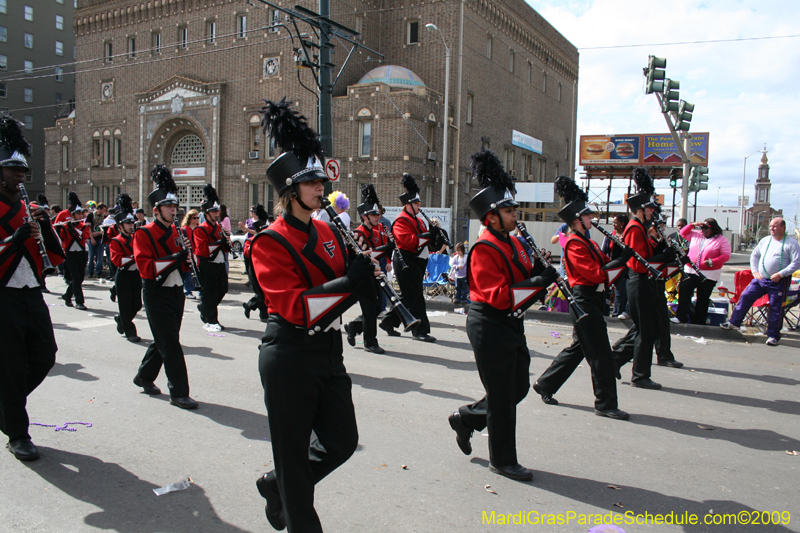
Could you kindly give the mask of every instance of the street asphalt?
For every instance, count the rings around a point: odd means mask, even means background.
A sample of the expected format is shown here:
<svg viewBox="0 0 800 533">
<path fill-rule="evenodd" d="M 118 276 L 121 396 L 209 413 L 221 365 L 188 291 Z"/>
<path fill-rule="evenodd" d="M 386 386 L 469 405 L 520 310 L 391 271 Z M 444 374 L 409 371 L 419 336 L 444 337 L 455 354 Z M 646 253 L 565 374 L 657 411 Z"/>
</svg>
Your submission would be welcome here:
<svg viewBox="0 0 800 533">
<path fill-rule="evenodd" d="M 800 531 L 800 400 L 800 334 L 789 332 L 777 347 L 765 347 L 763 338 L 695 326 L 673 329 L 673 350 L 684 369 L 653 367 L 653 378 L 665 386 L 660 392 L 629 387 L 630 366 L 625 367 L 618 389 L 620 407 L 632 415 L 628 422 L 594 416 L 589 370 L 585 362 L 557 394 L 558 406 L 545 405 L 532 390 L 517 410 L 517 449 L 520 463 L 536 472 L 533 482 L 518 483 L 489 472 L 486 431 L 473 435 L 473 455 L 465 456 L 457 446 L 446 417 L 460 406 L 481 398 L 483 391 L 465 331 L 466 316 L 454 313 L 452 304 L 436 302 L 428 308 L 436 345 L 378 334 L 385 356 L 345 345 L 345 360 L 352 382 L 361 443 L 351 459 L 317 486 L 315 505 L 326 532 L 478 532 L 508 529 L 539 532 L 666 531 L 705 532 Z M 108 298 L 108 285 L 95 280 L 85 282 L 87 312 L 65 307 L 59 298 L 64 282 L 58 277 L 47 282 L 53 293 L 47 296 L 59 348 L 57 363 L 44 383 L 29 398 L 30 432 L 43 457 L 23 464 L 7 452 L 0 453 L 0 532 L 241 532 L 271 531 L 254 480 L 273 467 L 267 418 L 257 364 L 262 322 L 244 318 L 241 303 L 251 296 L 236 278 L 219 312 L 224 331 L 213 335 L 203 331 L 195 301 L 187 300 L 182 335 L 193 398 L 201 404 L 195 412 L 170 406 L 167 395 L 149 397 L 131 382 L 151 336 L 143 310 L 135 321 L 144 342 L 133 345 L 117 334 L 112 318 L 117 308 Z M 571 325 L 550 313 L 531 313 L 526 323 L 532 382 L 571 339 Z M 641 522 L 643 515 L 697 516 L 698 524 L 678 525 L 626 524 L 626 514 Z M 187 489 L 158 496 L 152 490 L 189 477 L 193 483 Z M 630 323 L 609 319 L 609 336 L 613 343 Z M 762 525 L 729 524 L 733 515 Z M 344 317 L 352 320 L 359 312 L 355 306 Z M 163 372 L 155 383 L 166 392 Z M 729 525 L 705 525 L 703 521 L 727 521 Z M 600 526 L 614 522 L 618 530 Z"/>
</svg>

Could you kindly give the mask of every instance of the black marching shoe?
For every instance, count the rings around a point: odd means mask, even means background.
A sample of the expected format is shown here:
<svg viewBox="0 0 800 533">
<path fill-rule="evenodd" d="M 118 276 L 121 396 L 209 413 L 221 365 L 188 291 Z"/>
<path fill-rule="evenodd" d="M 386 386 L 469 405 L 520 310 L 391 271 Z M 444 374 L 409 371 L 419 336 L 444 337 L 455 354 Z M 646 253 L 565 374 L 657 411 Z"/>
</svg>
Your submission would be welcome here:
<svg viewBox="0 0 800 533">
<path fill-rule="evenodd" d="M 423 342 L 433 343 L 438 342 L 436 338 L 428 334 L 418 335 L 414 335 L 411 337 L 415 340 Z"/>
<path fill-rule="evenodd" d="M 379 354 L 385 354 L 385 350 L 378 345 L 376 344 L 377 345 L 368 346 L 364 345 L 364 350 L 372 353 Z"/>
<path fill-rule="evenodd" d="M 184 397 L 176 398 L 170 398 L 170 404 L 174 405 L 182 409 L 195 409 L 199 407 L 199 403 L 194 400 L 188 396 Z"/>
<path fill-rule="evenodd" d="M 244 313 L 247 319 L 251 318 L 250 317 L 251 310 L 249 307 L 247 302 L 243 302 L 242 305 L 244 309 Z"/>
<path fill-rule="evenodd" d="M 76 303 L 75 305 L 75 309 L 85 311 L 89 309 L 82 303 Z"/>
<path fill-rule="evenodd" d="M 61 297 L 65 302 L 65 306 L 69 307 L 73 307 L 73 304 L 71 298 L 66 298 L 65 296 L 61 296 Z"/>
<path fill-rule="evenodd" d="M 19 461 L 32 461 L 38 459 L 40 456 L 38 450 L 29 438 L 24 438 L 11 441 L 7 444 L 7 448 Z"/>
<path fill-rule="evenodd" d="M 632 381 L 630 386 L 637 388 L 641 388 L 654 390 L 658 390 L 662 388 L 662 385 L 648 378 L 649 379 L 645 379 L 637 381 Z"/>
<path fill-rule="evenodd" d="M 540 395 L 543 402 L 548 405 L 558 405 L 559 401 L 555 399 L 553 395 L 542 390 L 538 382 L 534 382 L 533 387 L 534 391 Z"/>
<path fill-rule="evenodd" d="M 490 463 L 489 470 L 495 473 L 509 478 L 516 481 L 531 481 L 534 476 L 533 472 L 517 463 L 518 464 L 506 466 L 496 466 Z"/>
<path fill-rule="evenodd" d="M 124 329 L 121 324 L 119 315 L 114 315 L 113 319 L 116 323 L 116 327 L 119 334 L 125 334 Z"/>
<path fill-rule="evenodd" d="M 457 434 L 456 441 L 462 452 L 466 455 L 470 455 L 472 452 L 472 447 L 470 441 L 470 439 L 473 433 L 473 430 L 464 425 L 459 412 L 454 412 L 447 418 L 451 427 Z"/>
<path fill-rule="evenodd" d="M 256 482 L 257 487 L 260 494 L 267 502 L 265 508 L 265 513 L 268 521 L 273 528 L 280 531 L 286 528 L 285 515 L 283 505 L 277 485 L 277 480 L 273 471 L 262 475 Z"/>
<path fill-rule="evenodd" d="M 138 343 L 142 340 L 141 339 L 139 336 L 135 335 L 131 336 L 126 337 L 127 340 L 132 343 Z"/>
<path fill-rule="evenodd" d="M 395 330 L 393 327 L 381 324 L 378 326 L 388 334 L 386 335 L 393 337 L 397 337 L 401 336 L 401 333 Z"/>
<path fill-rule="evenodd" d="M 146 382 L 142 380 L 138 375 L 133 380 L 133 382 L 136 386 L 141 387 L 145 390 L 142 391 L 149 395 L 161 395 L 161 390 L 152 382 Z"/>
<path fill-rule="evenodd" d="M 658 361 L 657 364 L 659 366 L 663 366 L 673 368 L 681 368 L 685 365 L 673 359 L 672 360 L 662 361 Z"/>
<path fill-rule="evenodd" d="M 347 341 L 350 346 L 353 347 L 355 346 L 356 342 L 355 334 L 353 334 L 349 323 L 344 324 L 344 329 L 347 335 Z"/>
<path fill-rule="evenodd" d="M 630 415 L 626 412 L 618 409 L 597 410 L 597 409 L 594 411 L 595 415 L 620 420 L 628 420 Z"/>
</svg>

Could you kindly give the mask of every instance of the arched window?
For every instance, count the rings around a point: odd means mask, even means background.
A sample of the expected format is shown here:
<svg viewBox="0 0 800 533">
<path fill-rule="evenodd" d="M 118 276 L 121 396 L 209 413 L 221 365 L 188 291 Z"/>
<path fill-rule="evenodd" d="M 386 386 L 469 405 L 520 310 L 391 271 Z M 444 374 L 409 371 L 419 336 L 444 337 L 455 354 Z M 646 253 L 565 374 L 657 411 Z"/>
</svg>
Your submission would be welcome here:
<svg viewBox="0 0 800 533">
<path fill-rule="evenodd" d="M 194 164 L 205 164 L 206 158 L 205 148 L 201 139 L 197 135 L 189 134 L 180 139 L 175 146 L 172 153 L 171 162 L 173 166 L 177 165 Z"/>
<path fill-rule="evenodd" d="M 61 168 L 64 172 L 69 170 L 69 137 L 65 134 L 61 139 Z"/>
</svg>

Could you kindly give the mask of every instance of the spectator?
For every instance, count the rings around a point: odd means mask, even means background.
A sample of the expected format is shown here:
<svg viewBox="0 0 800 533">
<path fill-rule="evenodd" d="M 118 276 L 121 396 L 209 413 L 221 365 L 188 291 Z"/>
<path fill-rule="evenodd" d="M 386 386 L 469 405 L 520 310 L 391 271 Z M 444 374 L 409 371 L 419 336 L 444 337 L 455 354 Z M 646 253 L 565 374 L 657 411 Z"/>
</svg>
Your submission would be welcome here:
<svg viewBox="0 0 800 533">
<path fill-rule="evenodd" d="M 722 230 L 714 218 L 708 218 L 703 223 L 695 222 L 690 225 L 685 225 L 680 231 L 682 239 L 689 243 L 689 257 L 694 264 L 698 266 L 705 279 L 701 278 L 695 270 L 687 264 L 684 268 L 684 276 L 679 285 L 679 299 L 675 317 L 682 323 L 706 324 L 710 296 L 721 277 L 721 268 L 730 259 L 731 251 L 729 242 L 722 234 Z M 696 289 L 697 297 L 694 309 L 691 308 L 691 301 Z"/>
<path fill-rule="evenodd" d="M 455 280 L 455 298 L 454 303 L 459 304 L 465 304 L 469 303 L 469 292 L 467 282 L 467 259 L 465 246 L 462 242 L 455 245 L 455 253 L 450 261 L 450 265 L 454 272 Z"/>
<path fill-rule="evenodd" d="M 231 226 L 231 222 L 227 212 L 227 206 L 224 204 L 220 204 L 220 218 L 219 220 L 220 224 L 227 233 L 228 237 L 232 236 Z M 226 268 L 226 273 L 229 273 L 229 254 L 227 251 L 223 251 Z"/>
<path fill-rule="evenodd" d="M 199 225 L 199 213 L 197 209 L 191 209 L 185 215 L 181 223 L 181 227 L 184 233 L 191 243 L 193 230 Z M 193 292 L 195 289 L 193 282 L 191 271 L 182 272 L 184 284 L 184 292 L 187 299 L 197 299 Z"/>
</svg>

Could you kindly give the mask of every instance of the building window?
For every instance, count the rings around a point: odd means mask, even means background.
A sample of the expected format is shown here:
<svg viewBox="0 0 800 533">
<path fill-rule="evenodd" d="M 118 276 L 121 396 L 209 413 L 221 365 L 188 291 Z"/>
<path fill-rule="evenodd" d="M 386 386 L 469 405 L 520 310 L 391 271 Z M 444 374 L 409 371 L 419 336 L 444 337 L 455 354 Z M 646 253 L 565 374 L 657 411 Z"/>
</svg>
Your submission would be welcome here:
<svg viewBox="0 0 800 533">
<path fill-rule="evenodd" d="M 369 157 L 371 153 L 371 129 L 372 121 L 359 121 L 359 138 L 358 153 L 360 157 Z"/>
<path fill-rule="evenodd" d="M 99 138 L 94 138 L 92 145 L 92 166 L 99 166 L 100 156 L 100 142 Z M 99 136 L 99 132 L 97 135 Z"/>
<path fill-rule="evenodd" d="M 121 155 L 122 142 L 120 138 L 114 138 L 114 162 L 115 166 L 120 167 L 122 164 L 122 153 Z"/>
<path fill-rule="evenodd" d="M 64 4 L 64 0 L 56 0 L 57 3 L 62 5 Z"/>
<path fill-rule="evenodd" d="M 274 190 L 272 184 L 268 182 L 266 189 L 266 196 L 265 200 L 267 213 L 271 215 L 274 211 Z"/>
<path fill-rule="evenodd" d="M 7 96 L 7 84 L 5 83 L 0 83 L 0 98 L 6 98 Z"/>
<path fill-rule="evenodd" d="M 487 49 L 486 53 L 488 59 L 492 59 L 493 45 L 493 38 L 490 34 L 487 38 Z"/>
<path fill-rule="evenodd" d="M 33 116 L 31 115 L 24 115 L 24 128 L 28 130 L 32 130 L 33 128 Z"/>
<path fill-rule="evenodd" d="M 363 19 L 364 19 L 363 15 L 356 15 L 354 29 L 358 34 L 355 38 L 358 40 L 363 41 L 363 36 L 361 35 L 363 32 Z"/>
<path fill-rule="evenodd" d="M 7 12 L 7 0 L 0 0 L 0 14 L 6 14 Z"/>
<path fill-rule="evenodd" d="M 558 101 L 561 102 L 562 100 L 562 84 L 560 81 L 558 84 L 558 92 L 557 97 L 558 95 Z"/>
<path fill-rule="evenodd" d="M 63 102 L 63 94 L 61 93 L 55 93 L 55 101 L 58 105 L 59 104 Z"/>
<path fill-rule="evenodd" d="M 419 44 L 419 21 L 407 21 L 407 45 Z"/>
<path fill-rule="evenodd" d="M 33 73 L 33 62 L 25 59 L 24 64 L 24 71 L 25 75 L 31 76 Z"/>
<path fill-rule="evenodd" d="M 466 121 L 468 125 L 473 123 L 474 99 L 474 94 L 468 92 L 466 103 Z"/>
<path fill-rule="evenodd" d="M 208 44 L 212 44 L 216 42 L 216 21 L 208 21 L 206 24 L 206 38 Z"/>
<path fill-rule="evenodd" d="M 542 77 L 542 91 L 545 93 L 547 93 L 547 74 L 543 72 Z"/>
<path fill-rule="evenodd" d="M 0 42 L 7 42 L 7 28 L 4 26 L 0 26 Z"/>
<path fill-rule="evenodd" d="M 24 102 L 27 103 L 32 103 L 33 101 L 33 89 L 31 88 L 24 88 Z"/>
<path fill-rule="evenodd" d="M 244 39 L 247 35 L 247 15 L 237 15 L 237 38 Z"/>
<path fill-rule="evenodd" d="M 25 48 L 33 49 L 33 34 L 29 33 L 24 33 L 24 44 Z"/>
<path fill-rule="evenodd" d="M 59 41 L 55 41 L 55 51 L 56 55 L 61 56 L 63 56 L 63 42 Z"/>
<path fill-rule="evenodd" d="M 171 163 L 173 166 L 181 164 L 205 164 L 206 158 L 206 154 L 204 145 L 201 139 L 197 135 L 189 134 L 180 139 L 174 148 L 171 158 Z"/>
<path fill-rule="evenodd" d="M 111 166 L 111 156 L 112 158 L 111 149 L 111 139 L 103 139 L 103 167 L 107 167 Z"/>
<path fill-rule="evenodd" d="M 136 57 L 136 38 L 134 37 L 129 37 L 127 41 L 127 49 L 128 57 L 132 59 Z"/>
<path fill-rule="evenodd" d="M 256 159 L 262 143 L 262 133 L 260 125 L 260 115 L 253 115 L 249 120 L 249 128 L 250 132 L 249 141 L 249 152 L 256 152 Z"/>
<path fill-rule="evenodd" d="M 151 46 L 153 54 L 160 54 L 161 52 L 162 40 L 162 36 L 160 32 L 153 32 L 151 35 Z"/>
<path fill-rule="evenodd" d="M 63 30 L 64 22 L 64 17 L 60 15 L 55 15 L 55 25 L 56 29 L 61 30 Z"/>
<path fill-rule="evenodd" d="M 758 194 L 758 201 L 761 203 L 765 202 L 766 198 L 766 193 L 765 189 L 761 188 L 763 189 L 759 189 Z"/>
<path fill-rule="evenodd" d="M 528 62 L 527 65 L 528 69 L 527 70 L 527 80 L 529 84 L 532 83 L 533 79 L 533 67 L 531 62 Z"/>
<path fill-rule="evenodd" d="M 281 16 L 280 11 L 276 10 L 277 9 L 273 9 L 269 11 L 270 15 L 270 22 L 269 33 L 275 33 L 279 31 L 278 25 L 281 21 L 280 20 Z"/>
<path fill-rule="evenodd" d="M 5 55 L 0 54 L 0 70 L 7 70 L 7 56 Z"/>
<path fill-rule="evenodd" d="M 104 43 L 104 58 L 105 62 L 112 62 L 113 60 L 113 49 L 112 42 L 109 41 Z"/>
<path fill-rule="evenodd" d="M 63 142 L 61 146 L 61 167 L 63 171 L 69 171 L 69 156 L 68 147 L 69 147 L 67 142 Z"/>
<path fill-rule="evenodd" d="M 33 21 L 33 7 L 29 6 L 25 5 L 27 6 L 24 6 L 24 19 L 27 21 Z"/>
<path fill-rule="evenodd" d="M 251 183 L 249 190 L 249 205 L 254 205 L 260 203 L 259 194 L 259 183 Z"/>
<path fill-rule="evenodd" d="M 188 46 L 188 27 L 185 25 L 179 26 L 178 31 L 178 43 L 180 48 L 186 49 Z"/>
<path fill-rule="evenodd" d="M 55 67 L 55 81 L 58 82 L 63 82 L 63 68 L 61 67 Z"/>
<path fill-rule="evenodd" d="M 267 143 L 266 144 L 266 157 L 268 158 L 272 158 L 276 156 L 276 146 L 274 141 L 271 137 L 267 138 L 269 139 Z"/>
<path fill-rule="evenodd" d="M 509 55 L 509 69 L 512 74 L 515 72 L 515 52 L 512 50 L 510 50 Z"/>
</svg>

